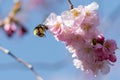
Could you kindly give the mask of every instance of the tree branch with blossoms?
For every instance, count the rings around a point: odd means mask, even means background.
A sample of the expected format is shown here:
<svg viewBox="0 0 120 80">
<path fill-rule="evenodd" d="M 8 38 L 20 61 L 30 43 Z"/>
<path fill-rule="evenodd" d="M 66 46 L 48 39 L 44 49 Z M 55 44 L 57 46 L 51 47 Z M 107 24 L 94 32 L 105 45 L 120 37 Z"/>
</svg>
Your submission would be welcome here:
<svg viewBox="0 0 120 80">
<path fill-rule="evenodd" d="M 86 6 L 80 5 L 79 7 L 75 8 L 74 8 L 72 3 L 71 0 L 67 0 L 69 4 L 70 10 L 65 11 L 60 15 L 56 15 L 55 13 L 51 13 L 49 17 L 45 19 L 45 21 L 43 25 L 39 25 L 36 29 L 36 32 L 42 37 L 44 36 L 45 30 L 47 30 L 51 32 L 57 41 L 62 41 L 66 45 L 66 49 L 71 53 L 72 53 L 73 61 L 73 63 L 76 68 L 80 68 L 83 71 L 87 73 L 92 73 L 93 75 L 97 75 L 99 72 L 103 74 L 104 75 L 110 72 L 110 67 L 113 63 L 117 61 L 116 55 L 115 54 L 115 50 L 119 49 L 118 48 L 116 43 L 115 40 L 111 39 L 105 39 L 105 36 L 99 31 L 97 27 L 99 24 L 99 17 L 97 11 L 97 10 L 99 7 L 99 6 L 96 2 L 92 2 L 92 3 Z M 20 27 L 22 27 L 21 31 L 19 32 L 21 35 L 26 32 L 26 30 L 22 24 L 16 19 L 15 15 L 20 11 L 21 7 L 21 1 L 19 0 L 15 0 L 15 5 L 14 5 L 12 10 L 9 14 L 9 16 L 4 19 L 5 20 L 0 21 L 0 27 L 3 27 L 9 37 L 11 37 L 13 33 L 14 33 L 16 29 L 16 25 Z M 34 69 L 32 65 L 29 63 L 16 56 L 7 49 L 2 47 L 0 47 L 0 50 L 7 54 L 17 61 L 18 62 L 22 64 L 32 72 L 38 80 L 43 80 Z"/>
<path fill-rule="evenodd" d="M 22 2 L 19 0 L 14 0 L 14 5 L 8 16 L 4 19 L 0 21 L 0 28 L 3 28 L 6 33 L 8 37 L 12 37 L 13 33 L 15 32 L 17 27 L 18 27 L 18 34 L 19 36 L 23 36 L 27 31 L 27 30 L 21 22 L 16 19 L 16 17 L 15 17 L 17 13 L 21 10 Z"/>
<path fill-rule="evenodd" d="M 73 6 L 70 0 L 68 0 L 69 5 L 70 3 L 70 8 L 71 10 L 64 11 L 61 15 L 56 15 L 55 13 L 51 13 L 46 20 L 44 26 L 45 24 L 48 28 L 48 32 L 49 30 L 53 35 L 57 41 L 61 41 L 65 43 L 67 50 L 74 55 L 71 56 L 74 58 L 73 62 L 76 67 L 76 68 L 80 68 L 83 71 L 87 73 L 91 73 L 94 75 L 98 75 L 99 72 L 103 74 L 105 74 L 109 73 L 110 69 L 110 66 L 112 66 L 112 63 L 116 62 L 117 60 L 115 53 L 115 49 L 116 51 L 118 48 L 116 43 L 115 40 L 111 39 L 107 39 L 107 41 L 104 36 L 97 28 L 97 27 L 99 24 L 99 17 L 97 11 L 97 10 L 99 7 L 99 6 L 96 2 L 92 2 L 92 3 L 86 6 L 82 6 L 81 4 L 78 8 L 73 8 Z"/>
<path fill-rule="evenodd" d="M 32 71 L 32 72 L 35 76 L 37 79 L 38 80 L 43 80 L 41 76 L 39 76 L 39 75 L 34 69 L 32 65 L 32 64 L 29 63 L 25 61 L 20 58 L 19 58 L 12 53 L 7 49 L 0 46 L 0 50 L 4 53 L 7 54 L 18 62 L 22 64 L 31 71 Z"/>
</svg>

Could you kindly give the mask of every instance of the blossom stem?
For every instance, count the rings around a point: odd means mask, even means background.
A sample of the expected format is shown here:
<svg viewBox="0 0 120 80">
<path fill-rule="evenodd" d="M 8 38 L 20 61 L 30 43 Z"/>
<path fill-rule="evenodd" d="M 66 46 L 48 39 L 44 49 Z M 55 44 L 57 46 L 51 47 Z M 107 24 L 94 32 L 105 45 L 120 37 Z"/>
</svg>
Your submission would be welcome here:
<svg viewBox="0 0 120 80">
<path fill-rule="evenodd" d="M 73 5 L 71 1 L 72 0 L 68 0 L 68 2 L 71 10 L 72 8 L 73 10 Z"/>
<path fill-rule="evenodd" d="M 18 62 L 21 63 L 30 70 L 31 70 L 37 79 L 38 80 L 43 80 L 42 77 L 39 76 L 37 72 L 36 72 L 31 64 L 25 61 L 20 58 L 17 57 L 13 54 L 7 49 L 4 48 L 0 46 L 0 50 L 4 52 L 6 54 L 7 54 L 13 58 Z"/>
</svg>

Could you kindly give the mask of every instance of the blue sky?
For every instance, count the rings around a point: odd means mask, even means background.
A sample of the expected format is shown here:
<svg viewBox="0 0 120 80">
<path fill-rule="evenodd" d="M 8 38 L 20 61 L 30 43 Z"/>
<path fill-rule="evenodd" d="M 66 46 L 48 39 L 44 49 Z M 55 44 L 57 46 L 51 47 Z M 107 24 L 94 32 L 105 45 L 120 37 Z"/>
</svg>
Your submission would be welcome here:
<svg viewBox="0 0 120 80">
<path fill-rule="evenodd" d="M 51 9 L 46 12 L 46 10 L 39 8 L 33 10 L 25 11 L 24 11 L 20 14 L 18 14 L 18 18 L 19 16 L 22 23 L 26 26 L 29 32 L 28 34 L 21 38 L 16 34 L 11 38 L 7 37 L 1 29 L 0 32 L 0 46 L 2 46 L 8 49 L 17 56 L 28 62 L 29 62 L 33 65 L 35 69 L 44 79 L 45 80 L 80 80 L 83 78 L 86 80 L 81 70 L 77 69 L 73 66 L 71 54 L 67 51 L 64 44 L 60 42 L 57 42 L 52 35 L 48 32 L 46 33 L 46 37 L 44 38 L 40 38 L 33 35 L 33 30 L 35 26 L 42 22 L 42 21 L 47 13 L 48 14 L 52 12 L 59 14 L 65 10 L 68 10 L 69 6 L 66 0 L 61 0 L 61 2 L 57 3 L 52 3 L 51 5 Z M 100 7 L 98 11 L 100 16 L 101 21 L 101 25 L 99 27 L 101 31 L 102 31 L 106 38 L 115 39 L 118 45 L 119 48 L 120 46 L 120 41 L 119 43 L 120 37 L 120 33 L 119 31 L 120 29 L 118 24 L 120 23 L 120 11 L 119 9 L 120 5 L 120 1 L 118 0 L 72 0 L 73 3 L 75 7 L 76 7 L 81 4 L 83 5 L 87 5 L 93 1 L 99 2 L 98 3 Z M 36 80 L 33 74 L 26 68 L 17 62 L 9 56 L 0 52 L 0 80 L 25 80 Z M 114 66 L 111 67 L 111 72 L 100 80 L 116 80 L 120 79 L 120 76 L 117 74 L 120 74 L 120 69 L 119 71 L 120 65 L 120 58 L 119 60 L 120 54 L 119 56 L 120 51 L 118 49 L 116 52 L 118 59 Z M 12 4 L 13 4 L 11 0 L 0 0 L 0 19 L 6 16 L 9 11 L 11 8 L 7 6 L 12 6 Z M 28 0 L 22 0 L 24 4 L 23 6 L 25 7 L 25 1 L 30 1 Z M 50 0 L 48 1 L 52 1 L 54 0 Z"/>
</svg>

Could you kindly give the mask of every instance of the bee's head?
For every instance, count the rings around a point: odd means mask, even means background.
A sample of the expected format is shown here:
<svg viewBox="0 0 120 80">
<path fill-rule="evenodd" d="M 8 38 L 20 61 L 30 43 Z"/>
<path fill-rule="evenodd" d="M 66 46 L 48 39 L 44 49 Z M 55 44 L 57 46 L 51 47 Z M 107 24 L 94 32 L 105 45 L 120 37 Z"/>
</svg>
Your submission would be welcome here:
<svg viewBox="0 0 120 80">
<path fill-rule="evenodd" d="M 39 33 L 38 27 L 35 27 L 34 30 L 33 34 L 34 32 L 34 35 L 38 35 Z"/>
</svg>

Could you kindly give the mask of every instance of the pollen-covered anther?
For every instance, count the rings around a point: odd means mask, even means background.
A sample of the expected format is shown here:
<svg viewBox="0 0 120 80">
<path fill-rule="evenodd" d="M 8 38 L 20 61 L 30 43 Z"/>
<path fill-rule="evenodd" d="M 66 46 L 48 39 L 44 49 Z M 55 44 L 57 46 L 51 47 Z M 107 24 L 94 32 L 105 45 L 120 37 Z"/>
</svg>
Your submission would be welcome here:
<svg viewBox="0 0 120 80">
<path fill-rule="evenodd" d="M 107 41 L 105 44 L 105 46 L 108 50 L 111 46 Z"/>
<path fill-rule="evenodd" d="M 87 53 L 91 53 L 92 51 L 92 49 L 90 48 L 85 48 L 85 52 Z"/>
<path fill-rule="evenodd" d="M 58 21 L 55 25 L 55 27 L 56 29 L 60 28 L 61 25 Z"/>
<path fill-rule="evenodd" d="M 84 24 L 83 29 L 87 31 L 89 31 L 91 27 L 89 24 Z"/>
<path fill-rule="evenodd" d="M 88 10 L 85 14 L 87 15 L 85 16 L 90 16 L 91 15 L 89 11 Z"/>
<path fill-rule="evenodd" d="M 78 34 L 75 38 L 77 39 L 75 40 L 80 40 L 81 38 L 80 34 L 79 36 Z"/>
<path fill-rule="evenodd" d="M 73 11 L 73 16 L 75 17 L 79 16 L 80 12 L 78 10 L 74 9 L 73 9 L 72 13 Z"/>
</svg>

